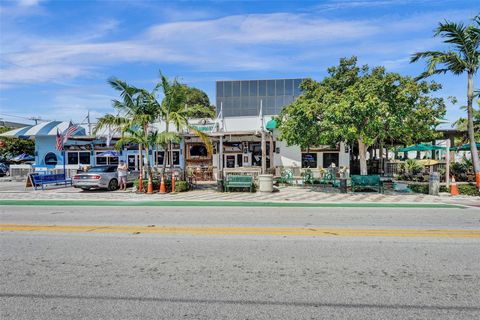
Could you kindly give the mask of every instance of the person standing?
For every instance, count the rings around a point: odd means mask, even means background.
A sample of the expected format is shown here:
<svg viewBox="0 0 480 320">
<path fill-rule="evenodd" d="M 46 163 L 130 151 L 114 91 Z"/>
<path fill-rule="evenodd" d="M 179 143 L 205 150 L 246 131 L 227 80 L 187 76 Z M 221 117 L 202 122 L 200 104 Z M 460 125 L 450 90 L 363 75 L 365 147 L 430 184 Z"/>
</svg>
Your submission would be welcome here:
<svg viewBox="0 0 480 320">
<path fill-rule="evenodd" d="M 118 177 L 119 183 L 119 190 L 126 190 L 127 186 L 127 179 L 128 167 L 126 163 L 122 160 L 121 159 L 117 168 Z"/>
</svg>

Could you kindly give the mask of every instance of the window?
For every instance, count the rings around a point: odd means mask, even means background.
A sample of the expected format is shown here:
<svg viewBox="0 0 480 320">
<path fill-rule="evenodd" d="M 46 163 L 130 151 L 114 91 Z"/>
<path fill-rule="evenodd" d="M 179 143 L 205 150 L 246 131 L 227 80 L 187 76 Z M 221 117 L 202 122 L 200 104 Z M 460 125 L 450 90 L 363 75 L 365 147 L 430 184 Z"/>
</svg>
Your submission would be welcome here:
<svg viewBox="0 0 480 320">
<path fill-rule="evenodd" d="M 88 164 L 90 164 L 90 152 L 79 152 L 79 163 L 83 165 Z"/>
<path fill-rule="evenodd" d="M 232 96 L 237 97 L 241 96 L 240 95 L 240 81 L 234 81 L 232 87 Z"/>
<path fill-rule="evenodd" d="M 258 90 L 257 91 L 258 81 L 249 81 L 249 95 L 252 96 L 257 96 Z"/>
<path fill-rule="evenodd" d="M 243 155 L 241 154 L 237 154 L 237 163 L 238 167 L 242 167 L 243 165 Z"/>
<path fill-rule="evenodd" d="M 268 80 L 267 83 L 267 95 L 270 96 L 274 96 L 275 94 L 275 80 Z"/>
<path fill-rule="evenodd" d="M 337 168 L 339 165 L 339 153 L 323 153 L 323 167 L 326 168 L 330 167 L 333 162 Z"/>
<path fill-rule="evenodd" d="M 268 81 L 264 80 L 260 80 L 259 82 L 258 80 L 258 95 L 261 96 L 266 96 L 266 82 Z"/>
<path fill-rule="evenodd" d="M 67 164 L 72 165 L 77 165 L 78 163 L 78 152 L 68 152 L 67 155 Z"/>
<path fill-rule="evenodd" d="M 174 151 L 172 152 L 173 158 L 173 165 L 179 165 L 180 163 L 180 152 L 178 151 Z"/>
<path fill-rule="evenodd" d="M 58 162 L 56 154 L 52 152 L 50 152 L 46 154 L 44 158 L 44 161 L 46 165 L 57 165 L 57 161 Z"/>
<path fill-rule="evenodd" d="M 190 156 L 193 157 L 206 157 L 208 156 L 208 152 L 206 146 L 204 145 L 193 145 L 191 146 L 190 147 Z"/>
<path fill-rule="evenodd" d="M 224 82 L 224 96 L 227 97 L 231 97 L 232 95 L 232 82 Z"/>
<path fill-rule="evenodd" d="M 105 151 L 97 151 L 95 157 L 95 161 L 96 165 L 117 165 L 118 163 L 118 157 L 102 157 L 97 155 L 104 152 Z"/>
<path fill-rule="evenodd" d="M 284 82 L 286 81 L 282 80 L 276 80 L 276 94 L 277 96 L 282 95 L 284 95 Z"/>
<path fill-rule="evenodd" d="M 72 165 L 83 165 L 90 164 L 90 152 L 68 152 L 67 155 L 67 164 Z"/>
<path fill-rule="evenodd" d="M 317 153 L 302 153 L 302 168 L 317 168 Z"/>
<path fill-rule="evenodd" d="M 216 85 L 216 89 L 217 93 L 216 96 L 218 97 L 222 97 L 224 96 L 223 87 L 223 82 L 217 82 Z"/>
<path fill-rule="evenodd" d="M 285 89 L 284 94 L 288 96 L 293 96 L 293 80 L 291 79 L 287 79 L 289 80 L 285 80 Z"/>
<path fill-rule="evenodd" d="M 301 93 L 300 85 L 302 81 L 302 79 L 295 79 L 294 82 L 294 94 L 295 96 L 299 96 Z"/>
<path fill-rule="evenodd" d="M 163 165 L 164 161 L 164 151 L 157 151 L 156 154 L 156 165 Z"/>
<path fill-rule="evenodd" d="M 249 81 L 242 81 L 241 84 L 241 96 L 244 97 L 249 95 Z"/>
</svg>

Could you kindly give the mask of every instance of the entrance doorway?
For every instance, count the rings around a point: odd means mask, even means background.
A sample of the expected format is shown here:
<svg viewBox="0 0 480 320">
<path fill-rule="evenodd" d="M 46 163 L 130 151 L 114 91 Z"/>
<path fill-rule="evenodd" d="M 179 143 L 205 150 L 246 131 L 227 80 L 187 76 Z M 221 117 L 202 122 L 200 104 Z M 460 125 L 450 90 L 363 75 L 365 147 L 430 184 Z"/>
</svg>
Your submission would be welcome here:
<svg viewBox="0 0 480 320">
<path fill-rule="evenodd" d="M 135 154 L 133 155 L 127 155 L 127 159 L 128 169 L 131 170 L 139 170 L 139 155 Z"/>
</svg>

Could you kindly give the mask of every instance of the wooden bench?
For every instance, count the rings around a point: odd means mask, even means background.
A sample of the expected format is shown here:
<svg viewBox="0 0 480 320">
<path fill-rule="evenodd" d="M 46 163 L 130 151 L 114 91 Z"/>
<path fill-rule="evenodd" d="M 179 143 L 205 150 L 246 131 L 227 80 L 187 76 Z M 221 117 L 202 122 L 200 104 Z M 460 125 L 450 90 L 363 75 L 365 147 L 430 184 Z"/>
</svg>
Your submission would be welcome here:
<svg viewBox="0 0 480 320">
<path fill-rule="evenodd" d="M 60 173 L 62 174 L 36 174 L 31 176 L 32 178 L 32 182 L 35 189 L 36 191 L 37 189 L 40 185 L 43 191 L 45 189 L 45 185 L 52 184 L 65 184 L 66 187 L 68 184 L 72 185 L 72 179 L 70 178 L 66 178 L 64 173 Z"/>
<path fill-rule="evenodd" d="M 252 192 L 253 184 L 253 178 L 252 176 L 242 175 L 227 175 L 226 177 L 225 184 L 224 186 L 226 191 L 229 192 L 231 188 L 249 188 L 249 191 Z"/>
<path fill-rule="evenodd" d="M 354 192 L 359 189 L 371 189 L 376 190 L 380 193 L 383 193 L 383 185 L 380 179 L 380 176 L 376 175 L 351 175 L 351 180 L 352 192 Z"/>
</svg>

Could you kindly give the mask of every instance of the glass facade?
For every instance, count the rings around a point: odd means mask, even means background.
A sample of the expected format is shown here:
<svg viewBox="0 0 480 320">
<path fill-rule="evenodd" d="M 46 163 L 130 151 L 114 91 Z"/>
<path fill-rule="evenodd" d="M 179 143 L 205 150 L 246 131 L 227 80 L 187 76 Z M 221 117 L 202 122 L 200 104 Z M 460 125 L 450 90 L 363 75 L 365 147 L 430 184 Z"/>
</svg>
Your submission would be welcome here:
<svg viewBox="0 0 480 320">
<path fill-rule="evenodd" d="M 216 98 L 217 114 L 220 110 L 220 106 L 223 105 L 223 116 L 227 117 L 236 116 L 255 116 L 259 115 L 260 106 L 261 100 L 263 103 L 263 115 L 275 115 L 279 114 L 283 107 L 290 104 L 301 94 L 300 85 L 303 79 L 276 79 L 274 80 L 260 80 L 238 81 L 216 81 Z"/>
</svg>

